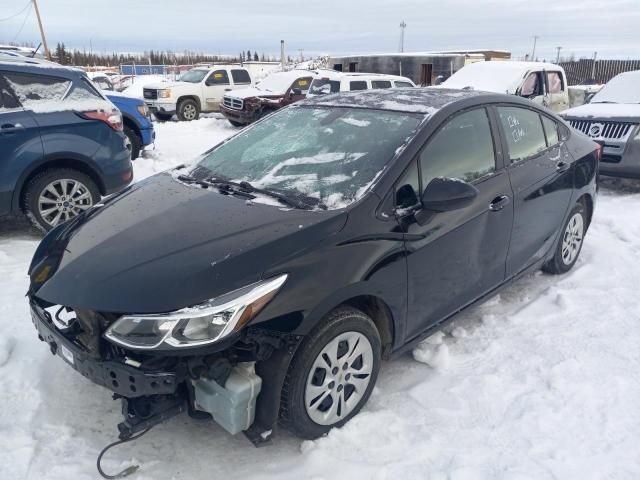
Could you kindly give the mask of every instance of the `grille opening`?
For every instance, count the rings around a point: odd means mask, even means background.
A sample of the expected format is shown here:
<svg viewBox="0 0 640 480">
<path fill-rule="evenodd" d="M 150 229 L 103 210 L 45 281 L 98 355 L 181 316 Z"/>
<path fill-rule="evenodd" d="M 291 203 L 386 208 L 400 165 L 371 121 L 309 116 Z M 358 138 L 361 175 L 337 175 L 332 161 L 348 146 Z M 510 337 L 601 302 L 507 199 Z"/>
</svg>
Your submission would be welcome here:
<svg viewBox="0 0 640 480">
<path fill-rule="evenodd" d="M 626 140 L 630 133 L 634 124 L 626 122 L 602 121 L 604 122 L 585 120 L 570 120 L 569 122 L 572 127 L 594 139 L 603 139 Z"/>
</svg>

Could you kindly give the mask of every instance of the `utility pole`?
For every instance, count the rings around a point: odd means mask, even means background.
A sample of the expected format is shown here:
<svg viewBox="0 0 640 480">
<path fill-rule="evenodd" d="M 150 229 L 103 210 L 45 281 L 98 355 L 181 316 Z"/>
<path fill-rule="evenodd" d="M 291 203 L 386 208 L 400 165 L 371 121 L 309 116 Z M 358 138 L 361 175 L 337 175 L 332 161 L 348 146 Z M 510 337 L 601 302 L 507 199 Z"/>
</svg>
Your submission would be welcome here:
<svg viewBox="0 0 640 480">
<path fill-rule="evenodd" d="M 556 46 L 557 53 L 556 64 L 558 64 L 560 59 L 560 52 L 562 48 L 563 47 L 559 46 L 557 48 Z"/>
<path fill-rule="evenodd" d="M 535 61 L 535 53 L 537 41 L 539 37 L 540 36 L 536 35 L 533 38 L 534 40 L 532 53 L 531 57 L 531 61 Z"/>
<path fill-rule="evenodd" d="M 37 2 L 37 0 L 32 0 L 37 18 L 38 23 L 43 45 L 45 52 L 45 54 L 48 60 L 51 60 L 51 55 L 47 44 L 43 27 L 38 7 Z"/>
<path fill-rule="evenodd" d="M 285 69 L 285 41 L 283 40 L 281 40 L 281 66 L 283 72 Z"/>
<path fill-rule="evenodd" d="M 594 52 L 593 57 L 592 71 L 591 75 L 591 79 L 595 79 L 596 70 L 596 66 L 597 52 Z"/>
<path fill-rule="evenodd" d="M 304 49 L 301 48 L 297 50 L 300 52 L 300 61 L 303 62 L 304 62 L 304 54 L 303 56 Z"/>
<path fill-rule="evenodd" d="M 401 34 L 400 39 L 400 51 L 401 53 L 404 52 L 404 45 L 405 29 L 407 25 L 404 20 L 400 23 Z"/>
</svg>

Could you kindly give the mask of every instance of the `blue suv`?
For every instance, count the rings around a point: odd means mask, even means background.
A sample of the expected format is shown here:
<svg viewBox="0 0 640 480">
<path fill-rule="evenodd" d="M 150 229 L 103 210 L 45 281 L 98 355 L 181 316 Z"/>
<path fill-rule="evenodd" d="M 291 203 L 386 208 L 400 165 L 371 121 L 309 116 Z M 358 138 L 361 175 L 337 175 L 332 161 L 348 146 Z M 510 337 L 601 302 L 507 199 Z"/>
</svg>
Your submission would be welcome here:
<svg viewBox="0 0 640 480">
<path fill-rule="evenodd" d="M 13 60 L 0 59 L 0 215 L 25 213 L 38 228 L 48 230 L 70 219 L 98 202 L 102 196 L 116 192 L 131 182 L 133 175 L 128 142 L 123 132 L 123 119 L 119 111 L 99 92 L 82 71 L 32 59 L 19 59 Z"/>
</svg>

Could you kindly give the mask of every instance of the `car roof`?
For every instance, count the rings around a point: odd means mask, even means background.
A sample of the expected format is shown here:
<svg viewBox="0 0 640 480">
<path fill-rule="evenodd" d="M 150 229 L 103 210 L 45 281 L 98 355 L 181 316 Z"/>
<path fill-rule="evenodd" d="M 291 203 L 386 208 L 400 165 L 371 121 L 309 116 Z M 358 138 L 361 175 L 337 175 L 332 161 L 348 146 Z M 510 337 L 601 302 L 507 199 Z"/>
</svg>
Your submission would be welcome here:
<svg viewBox="0 0 640 480">
<path fill-rule="evenodd" d="M 427 87 L 429 88 L 405 88 L 364 90 L 315 96 L 302 101 L 298 105 L 303 105 L 338 107 L 351 107 L 416 113 L 430 115 L 449 104 L 472 97 L 485 96 L 495 98 L 496 94 L 472 90 L 459 90 Z M 499 95 L 508 101 L 512 101 L 512 96 Z"/>
<path fill-rule="evenodd" d="M 64 66 L 56 63 L 41 59 L 26 57 L 12 57 L 0 55 L 0 69 L 35 74 L 47 74 L 61 76 L 66 78 L 71 77 L 75 78 L 80 75 L 84 75 L 84 71 L 76 68 Z"/>
<path fill-rule="evenodd" d="M 395 80 L 404 81 L 411 80 L 406 77 L 388 74 L 375 73 L 357 72 L 341 72 L 333 70 L 320 69 L 315 72 L 321 77 L 329 77 L 333 79 L 341 79 L 354 78 L 367 79 L 368 77 L 376 79 L 388 79 Z"/>
</svg>

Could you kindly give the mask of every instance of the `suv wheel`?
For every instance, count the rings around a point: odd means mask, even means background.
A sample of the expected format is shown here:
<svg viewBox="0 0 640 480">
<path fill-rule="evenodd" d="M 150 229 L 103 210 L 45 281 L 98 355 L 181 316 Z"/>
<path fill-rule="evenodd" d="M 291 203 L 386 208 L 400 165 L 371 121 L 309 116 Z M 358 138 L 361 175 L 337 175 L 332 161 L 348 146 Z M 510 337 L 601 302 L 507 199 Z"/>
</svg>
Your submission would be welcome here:
<svg viewBox="0 0 640 480">
<path fill-rule="evenodd" d="M 27 185 L 23 199 L 25 212 L 34 225 L 42 230 L 47 231 L 77 215 L 97 203 L 101 197 L 97 186 L 87 175 L 71 169 L 52 169 L 43 171 L 34 177 Z"/>
<path fill-rule="evenodd" d="M 344 307 L 331 312 L 309 335 L 300 346 L 287 372 L 282 393 L 280 415 L 281 423 L 295 434 L 306 439 L 315 439 L 335 427 L 340 427 L 357 414 L 368 399 L 375 384 L 380 366 L 381 344 L 377 329 L 371 319 L 361 311 L 350 307 Z"/>
<path fill-rule="evenodd" d="M 543 266 L 543 271 L 553 274 L 560 274 L 568 272 L 575 264 L 580 254 L 587 225 L 584 205 L 579 201 L 570 213 L 567 221 L 566 221 L 553 258 L 548 263 Z"/>
<path fill-rule="evenodd" d="M 154 115 L 158 121 L 170 121 L 173 115 L 174 114 L 169 114 L 165 113 L 155 112 Z"/>
<path fill-rule="evenodd" d="M 183 121 L 187 121 L 198 120 L 200 112 L 197 104 L 194 100 L 190 99 L 185 99 L 179 103 L 177 111 L 177 115 L 179 120 Z"/>
<path fill-rule="evenodd" d="M 129 141 L 128 147 L 130 151 L 131 155 L 131 160 L 135 160 L 139 157 L 142 144 L 141 138 L 138 135 L 134 130 L 125 125 L 123 131 Z"/>
</svg>

